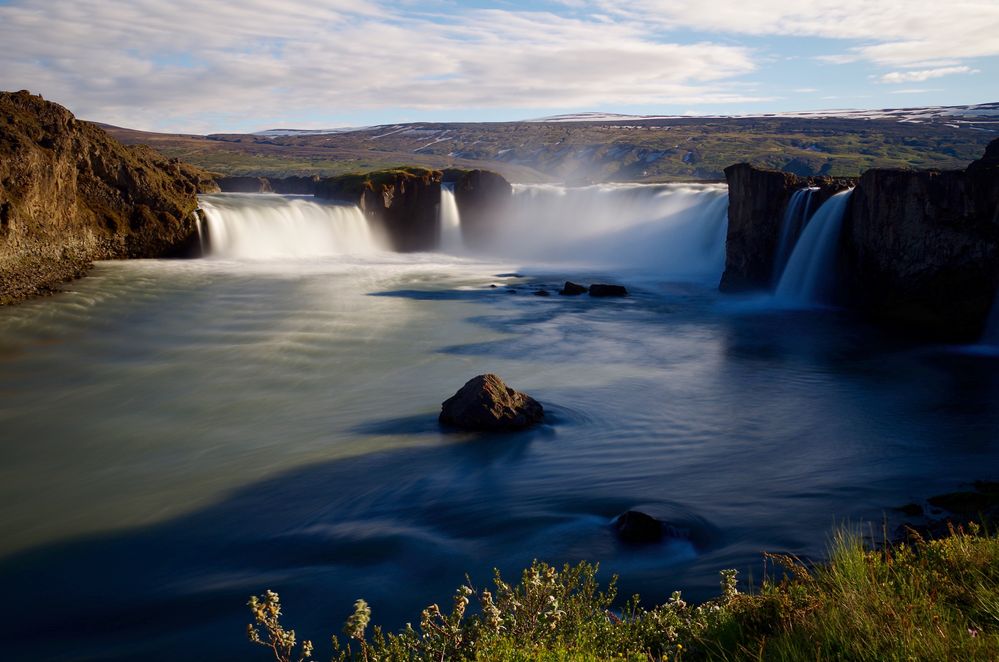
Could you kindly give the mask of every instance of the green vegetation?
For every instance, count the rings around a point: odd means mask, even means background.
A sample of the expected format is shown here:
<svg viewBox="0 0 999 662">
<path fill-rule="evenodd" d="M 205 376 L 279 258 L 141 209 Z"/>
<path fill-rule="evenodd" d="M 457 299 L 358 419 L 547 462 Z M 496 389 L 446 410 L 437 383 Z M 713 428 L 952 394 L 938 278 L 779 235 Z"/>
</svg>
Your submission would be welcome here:
<svg viewBox="0 0 999 662">
<path fill-rule="evenodd" d="M 392 660 L 468 660 L 514 662 L 617 660 L 898 660 L 999 660 L 999 538 L 970 523 L 967 530 L 953 529 L 942 539 L 927 541 L 915 536 L 910 543 L 866 550 L 859 535 L 843 531 L 834 538 L 828 562 L 811 569 L 792 556 L 764 555 L 778 570 L 750 593 L 738 592 L 735 570 L 723 571 L 720 596 L 697 607 L 685 602 L 678 591 L 665 604 L 646 610 L 635 596 L 618 611 L 610 609 L 616 597 L 614 578 L 604 590 L 596 581 L 597 566 L 583 563 L 558 570 L 538 561 L 524 571 L 519 585 L 506 584 L 497 572 L 492 590 L 477 590 L 469 584 L 458 588 L 449 614 L 434 604 L 423 611 L 419 627 L 388 634 L 376 626 L 368 635 L 371 611 L 362 599 L 345 626 L 346 646 L 333 636 L 333 660 L 387 661 Z M 269 592 L 249 602 L 255 623 L 248 626 L 250 641 L 270 649 L 278 662 L 313 659 L 312 642 L 297 644 L 295 632 L 282 628 L 279 595 Z M 469 608 L 473 598 L 479 607 L 472 615 Z"/>
</svg>

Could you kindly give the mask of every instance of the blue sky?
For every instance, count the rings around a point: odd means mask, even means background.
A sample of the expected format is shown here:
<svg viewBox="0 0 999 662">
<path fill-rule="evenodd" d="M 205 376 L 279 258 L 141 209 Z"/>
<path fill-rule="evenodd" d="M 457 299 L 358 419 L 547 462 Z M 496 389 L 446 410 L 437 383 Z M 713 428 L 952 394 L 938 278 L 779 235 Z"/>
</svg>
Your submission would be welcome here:
<svg viewBox="0 0 999 662">
<path fill-rule="evenodd" d="M 987 0 L 843 0 L 821 4 L 767 0 L 549 0 L 545 2 L 420 0 L 366 2 L 359 0 L 216 0 L 0 0 L 0 89 L 29 89 L 69 107 L 80 117 L 148 130 L 193 132 L 250 131 L 278 127 L 319 128 L 417 121 L 493 121 L 590 111 L 647 114 L 730 114 L 838 108 L 873 108 L 980 103 L 999 100 L 999 1 Z"/>
</svg>

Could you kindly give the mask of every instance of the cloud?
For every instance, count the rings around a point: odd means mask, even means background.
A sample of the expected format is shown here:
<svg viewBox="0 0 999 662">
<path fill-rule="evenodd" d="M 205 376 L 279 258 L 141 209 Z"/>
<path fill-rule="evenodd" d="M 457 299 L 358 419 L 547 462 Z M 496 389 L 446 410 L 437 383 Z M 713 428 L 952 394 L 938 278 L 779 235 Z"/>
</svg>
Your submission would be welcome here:
<svg viewBox="0 0 999 662">
<path fill-rule="evenodd" d="M 756 69 L 750 48 L 707 42 L 680 44 L 651 39 L 644 25 L 599 17 L 494 9 L 442 9 L 440 3 L 374 3 L 357 0 L 282 0 L 202 3 L 192 0 L 16 0 L 0 7 L 0 88 L 29 88 L 70 106 L 80 116 L 142 128 L 177 129 L 222 128 L 251 113 L 265 125 L 311 114 L 333 115 L 379 108 L 404 109 L 594 107 L 635 104 L 736 103 L 754 99 L 723 83 Z"/>
<path fill-rule="evenodd" d="M 889 84 L 896 84 L 918 82 L 922 82 L 931 79 L 957 74 L 975 74 L 980 72 L 967 66 L 952 66 L 938 68 L 921 70 L 899 71 L 889 72 L 879 77 L 879 82 Z"/>
<path fill-rule="evenodd" d="M 999 22 L 999 3 L 994 0 L 952 0 L 944 4 L 936 0 L 843 0 L 827 3 L 790 3 L 783 0 L 632 0 L 626 4 L 610 0 L 592 0 L 602 10 L 635 20 L 644 20 L 672 30 L 689 29 L 747 35 L 810 37 L 843 40 L 860 40 L 871 43 L 849 47 L 845 52 L 825 59 L 840 62 L 865 60 L 882 65 L 900 66 L 917 61 L 973 58 L 999 55 L 999 40 L 995 37 Z"/>
</svg>

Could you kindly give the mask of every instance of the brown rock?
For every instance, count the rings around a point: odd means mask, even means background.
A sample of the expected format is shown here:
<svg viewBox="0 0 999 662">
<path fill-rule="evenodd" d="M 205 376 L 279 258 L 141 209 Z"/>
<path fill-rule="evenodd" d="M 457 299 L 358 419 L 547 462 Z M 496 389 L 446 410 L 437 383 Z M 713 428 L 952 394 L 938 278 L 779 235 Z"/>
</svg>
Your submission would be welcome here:
<svg viewBox="0 0 999 662">
<path fill-rule="evenodd" d="M 560 295 L 567 296 L 574 296 L 583 294 L 587 292 L 587 288 L 584 286 L 570 281 L 566 281 L 563 287 L 559 292 Z"/>
<path fill-rule="evenodd" d="M 542 405 L 526 394 L 519 392 L 508 386 L 497 376 L 493 374 L 478 375 L 470 380 L 453 396 L 443 403 L 439 419 L 441 423 L 469 430 L 490 431 L 516 430 L 525 428 L 540 422 L 543 418 L 544 412 Z"/>
<path fill-rule="evenodd" d="M 93 123 L 77 120 L 67 109 L 24 91 L 14 93 L 0 92 L 0 305 L 54 289 L 60 282 L 82 275 L 92 260 L 167 256 L 196 241 L 196 193 L 218 191 L 210 173 L 163 156 L 144 145 L 124 146 Z"/>
</svg>

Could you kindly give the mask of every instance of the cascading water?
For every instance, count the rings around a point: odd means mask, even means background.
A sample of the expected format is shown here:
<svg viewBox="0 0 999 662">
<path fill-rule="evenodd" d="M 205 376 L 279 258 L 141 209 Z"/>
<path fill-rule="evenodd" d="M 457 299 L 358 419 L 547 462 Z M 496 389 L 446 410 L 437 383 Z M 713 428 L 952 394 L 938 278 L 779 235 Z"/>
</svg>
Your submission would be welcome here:
<svg viewBox="0 0 999 662">
<path fill-rule="evenodd" d="M 820 207 L 803 231 L 787 263 L 776 289 L 776 298 L 783 303 L 793 305 L 819 305 L 831 303 L 835 283 L 835 268 L 836 256 L 843 220 L 852 189 L 835 194 Z"/>
<path fill-rule="evenodd" d="M 441 201 L 439 211 L 440 235 L 440 248 L 441 252 L 453 254 L 461 251 L 463 247 L 461 232 L 460 217 L 455 198 L 453 183 L 442 183 L 441 188 Z"/>
<path fill-rule="evenodd" d="M 788 261 L 799 238 L 814 210 L 814 203 L 817 197 L 815 193 L 819 190 L 816 186 L 796 190 L 791 196 L 781 222 L 778 244 L 774 262 L 773 277 L 774 286 L 776 286 L 787 265 Z"/>
<path fill-rule="evenodd" d="M 201 195 L 200 202 L 205 221 L 205 231 L 209 256 L 243 259 L 295 258 L 347 254 L 369 253 L 377 250 L 366 219 L 356 206 L 324 204 L 302 197 L 252 194 Z"/>
<path fill-rule="evenodd" d="M 718 279 L 724 269 L 727 222 L 727 188 L 722 185 L 624 185 L 618 184 L 571 188 L 549 185 L 515 185 L 513 200 L 487 251 L 491 255 L 545 264 L 554 263 L 583 264 L 600 268 L 640 269 L 679 278 Z"/>
<path fill-rule="evenodd" d="M 991 351 L 999 352 L 999 291 L 997 291 L 983 335 L 980 344 Z"/>
</svg>

